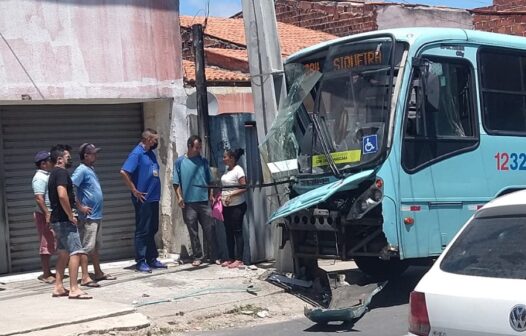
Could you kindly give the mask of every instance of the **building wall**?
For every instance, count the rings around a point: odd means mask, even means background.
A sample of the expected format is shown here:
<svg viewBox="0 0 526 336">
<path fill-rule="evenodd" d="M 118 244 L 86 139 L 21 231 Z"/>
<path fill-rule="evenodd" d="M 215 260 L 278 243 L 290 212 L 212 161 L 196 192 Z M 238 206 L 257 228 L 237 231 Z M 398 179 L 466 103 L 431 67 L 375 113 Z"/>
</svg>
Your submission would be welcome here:
<svg viewBox="0 0 526 336">
<path fill-rule="evenodd" d="M 422 27 L 426 26 L 439 27 L 452 27 L 469 29 L 473 29 L 473 18 L 471 13 L 465 10 L 448 8 L 441 8 L 425 6 L 412 6 L 390 5 L 382 5 L 377 7 L 377 23 L 378 29 L 383 29 L 405 27 Z"/>
<path fill-rule="evenodd" d="M 368 3 L 349 1 L 277 0 L 276 5 L 276 13 L 278 21 L 325 32 L 340 36 L 345 36 L 374 30 L 391 28 L 424 26 L 473 28 L 472 16 L 467 10 L 414 5 L 396 4 Z"/>
<path fill-rule="evenodd" d="M 185 135 L 189 134 L 186 126 L 186 122 L 180 122 L 180 118 L 184 120 L 183 100 L 178 101 L 170 99 L 160 99 L 155 101 L 144 103 L 144 121 L 145 127 L 153 128 L 159 133 L 160 137 L 159 145 L 157 151 L 160 168 L 160 176 L 162 187 L 161 192 L 159 233 L 157 236 L 157 247 L 164 250 L 164 255 L 174 253 L 178 253 L 180 244 L 189 241 L 188 235 L 182 219 L 182 215 L 177 205 L 175 194 L 172 185 L 173 162 L 183 151 L 177 151 L 175 144 L 179 143 L 181 144 L 186 143 Z M 177 129 L 174 134 L 173 127 L 177 124 Z M 174 135 L 180 133 L 180 138 Z M 179 115 L 181 118 L 174 117 Z"/>
<path fill-rule="evenodd" d="M 213 116 L 221 114 L 238 113 L 254 113 L 253 99 L 251 87 L 244 87 L 226 86 L 222 87 L 216 86 L 210 86 L 207 88 L 208 94 L 208 114 Z M 186 89 L 187 100 L 186 101 L 186 113 L 189 115 L 197 115 L 197 96 L 196 89 L 194 87 Z M 185 147 L 180 148 L 185 150 Z"/>
<path fill-rule="evenodd" d="M 20 100 L 22 95 L 29 95 L 32 99 L 105 98 L 153 98 L 163 96 L 173 96 L 173 90 L 179 84 L 175 81 L 182 77 L 180 66 L 181 50 L 177 0 L 152 0 L 108 1 L 101 0 L 37 1 L 4 0 L 0 2 L 2 17 L 0 24 L 0 100 Z"/>
<path fill-rule="evenodd" d="M 332 34 L 338 36 L 344 36 L 357 33 L 377 30 L 375 5 L 353 2 L 317 1 L 309 0 L 276 0 L 276 16 L 278 21 L 295 25 L 301 27 L 317 30 Z"/>
<path fill-rule="evenodd" d="M 475 28 L 479 30 L 516 35 L 522 36 L 526 36 L 526 0 L 494 0 L 494 6 L 482 8 L 478 11 L 475 12 L 474 21 Z"/>
<path fill-rule="evenodd" d="M 144 126 L 157 129 L 162 134 L 158 152 L 161 171 L 163 193 L 161 203 L 161 230 L 159 247 L 171 252 L 176 232 L 171 222 L 178 222 L 172 210 L 173 196 L 171 181 L 172 159 L 177 156 L 177 142 L 184 144 L 189 133 L 185 103 L 186 95 L 183 88 L 181 40 L 179 26 L 179 0 L 73 0 L 63 1 L 41 0 L 2 0 L 0 4 L 1 17 L 0 24 L 0 105 L 37 104 L 116 104 L 130 102 L 143 103 L 144 113 Z M 117 175 L 120 166 L 115 169 Z M 90 139 L 96 143 L 98 139 Z"/>
<path fill-rule="evenodd" d="M 212 94 L 213 93 L 218 102 L 217 103 L 218 105 L 217 114 L 228 113 L 253 113 L 254 109 L 252 91 L 250 87 L 210 87 L 209 90 Z"/>
<path fill-rule="evenodd" d="M 494 0 L 493 3 L 493 9 L 498 10 L 504 10 L 508 11 L 519 10 L 525 10 L 526 8 L 526 1 L 524 0 Z"/>
</svg>

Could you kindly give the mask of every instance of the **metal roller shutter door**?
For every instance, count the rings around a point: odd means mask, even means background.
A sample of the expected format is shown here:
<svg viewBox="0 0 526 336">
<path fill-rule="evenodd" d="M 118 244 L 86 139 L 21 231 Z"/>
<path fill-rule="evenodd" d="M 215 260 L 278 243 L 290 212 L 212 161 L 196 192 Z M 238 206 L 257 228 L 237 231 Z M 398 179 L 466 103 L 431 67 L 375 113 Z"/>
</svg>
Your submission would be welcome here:
<svg viewBox="0 0 526 336">
<path fill-rule="evenodd" d="M 131 205 L 129 193 L 119 174 L 119 169 L 133 146 L 137 143 L 142 127 L 142 104 L 116 104 L 114 105 L 64 105 L 12 106 L 0 108 L 0 122 L 2 129 L 2 157 L 4 169 L 4 193 L 8 226 L 11 272 L 40 269 L 40 262 L 38 252 L 39 245 L 32 215 L 35 205 L 31 182 L 35 169 L 33 162 L 34 154 L 39 150 L 45 150 L 57 143 L 65 143 L 73 146 L 72 155 L 75 167 L 79 164 L 78 147 L 85 142 L 91 142 L 104 149 L 99 154 L 95 168 L 100 180 L 104 195 L 103 244 L 101 254 L 102 260 L 114 260 L 133 256 L 134 211 Z"/>
</svg>

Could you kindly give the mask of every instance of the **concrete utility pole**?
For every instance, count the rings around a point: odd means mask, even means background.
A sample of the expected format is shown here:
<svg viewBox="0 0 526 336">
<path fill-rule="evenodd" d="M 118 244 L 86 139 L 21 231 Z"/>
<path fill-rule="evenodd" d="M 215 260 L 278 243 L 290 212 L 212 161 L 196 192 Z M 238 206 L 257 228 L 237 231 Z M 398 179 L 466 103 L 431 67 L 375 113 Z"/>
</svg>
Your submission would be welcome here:
<svg viewBox="0 0 526 336">
<path fill-rule="evenodd" d="M 242 0 L 243 14 L 251 80 L 252 90 L 256 114 L 256 119 L 258 131 L 258 140 L 260 145 L 268 132 L 277 114 L 279 103 L 286 95 L 285 80 L 283 70 L 283 63 L 280 48 L 280 43 L 273 0 Z"/>
<path fill-rule="evenodd" d="M 286 91 L 279 37 L 273 0 L 242 0 L 242 5 L 250 72 L 258 141 L 260 145 L 269 131 L 277 115 L 279 103 L 286 95 Z M 281 271 L 293 271 L 292 256 L 289 243 L 283 250 L 277 249 L 278 239 L 275 226 L 271 231 L 265 224 L 279 201 L 277 188 L 254 189 L 251 193 L 253 204 L 258 204 L 258 208 L 253 209 L 251 222 L 256 223 L 256 236 L 260 244 L 258 254 L 265 253 L 265 258 L 274 257 L 277 262 L 276 268 Z"/>
</svg>

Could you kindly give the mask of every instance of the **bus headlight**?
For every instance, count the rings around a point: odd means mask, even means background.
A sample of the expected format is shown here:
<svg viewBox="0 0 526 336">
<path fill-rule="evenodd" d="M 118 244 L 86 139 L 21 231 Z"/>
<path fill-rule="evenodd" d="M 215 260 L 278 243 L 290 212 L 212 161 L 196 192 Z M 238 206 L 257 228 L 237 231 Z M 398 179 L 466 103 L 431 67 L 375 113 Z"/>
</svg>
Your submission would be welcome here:
<svg viewBox="0 0 526 336">
<path fill-rule="evenodd" d="M 375 201 L 376 202 L 380 202 L 383 198 L 383 191 L 379 189 L 373 189 L 371 193 L 371 199 Z"/>
<path fill-rule="evenodd" d="M 347 220 L 359 219 L 361 218 L 380 203 L 383 198 L 383 180 L 378 178 L 374 183 L 357 198 L 346 217 Z"/>
</svg>

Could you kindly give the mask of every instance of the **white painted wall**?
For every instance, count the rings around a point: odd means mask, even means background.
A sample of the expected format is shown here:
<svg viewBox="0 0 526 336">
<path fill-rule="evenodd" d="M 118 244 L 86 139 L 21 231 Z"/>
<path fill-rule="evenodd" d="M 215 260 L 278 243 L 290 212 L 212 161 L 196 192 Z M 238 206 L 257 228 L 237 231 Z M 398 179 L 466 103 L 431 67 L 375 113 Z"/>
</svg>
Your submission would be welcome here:
<svg viewBox="0 0 526 336">
<path fill-rule="evenodd" d="M 171 253 L 183 235 L 180 231 L 182 220 L 179 212 L 173 210 L 173 196 L 171 180 L 173 158 L 177 157 L 176 147 L 178 142 L 186 143 L 187 131 L 185 99 L 186 95 L 183 88 L 180 28 L 179 23 L 179 0 L 129 0 L 125 1 L 107 0 L 1 0 L 0 5 L 2 16 L 0 23 L 0 104 L 81 104 L 143 102 L 145 126 L 157 129 L 161 136 L 158 158 L 161 166 L 162 189 L 160 235 L 160 247 Z M 21 100 L 23 95 L 31 100 Z"/>
<path fill-rule="evenodd" d="M 473 29 L 473 19 L 471 13 L 462 9 L 442 8 L 438 7 L 422 6 L 407 6 L 396 4 L 391 6 L 385 5 L 377 6 L 377 18 L 378 30 L 382 29 L 408 27 L 452 27 L 468 29 Z"/>
<path fill-rule="evenodd" d="M 175 200 L 175 194 L 172 187 L 173 162 L 178 156 L 174 140 L 175 136 L 173 125 L 177 115 L 181 115 L 185 108 L 182 104 L 182 99 L 160 99 L 156 101 L 144 103 L 144 122 L 146 127 L 156 129 L 160 136 L 159 145 L 157 151 L 160 168 L 160 175 L 162 187 L 160 205 L 160 220 L 159 233 L 157 237 L 157 247 L 163 249 L 165 255 L 169 253 L 180 253 L 180 246 L 189 244 L 188 234 L 182 218 L 182 214 Z"/>
<path fill-rule="evenodd" d="M 181 45 L 179 29 L 178 1 L 134 0 L 125 1 L 81 0 L 58 1 L 40 0 L 1 0 L 0 7 L 1 18 L 0 26 L 0 100 L 20 100 L 22 95 L 28 95 L 33 99 L 124 98 L 146 98 L 173 97 L 174 89 L 181 86 Z"/>
</svg>

